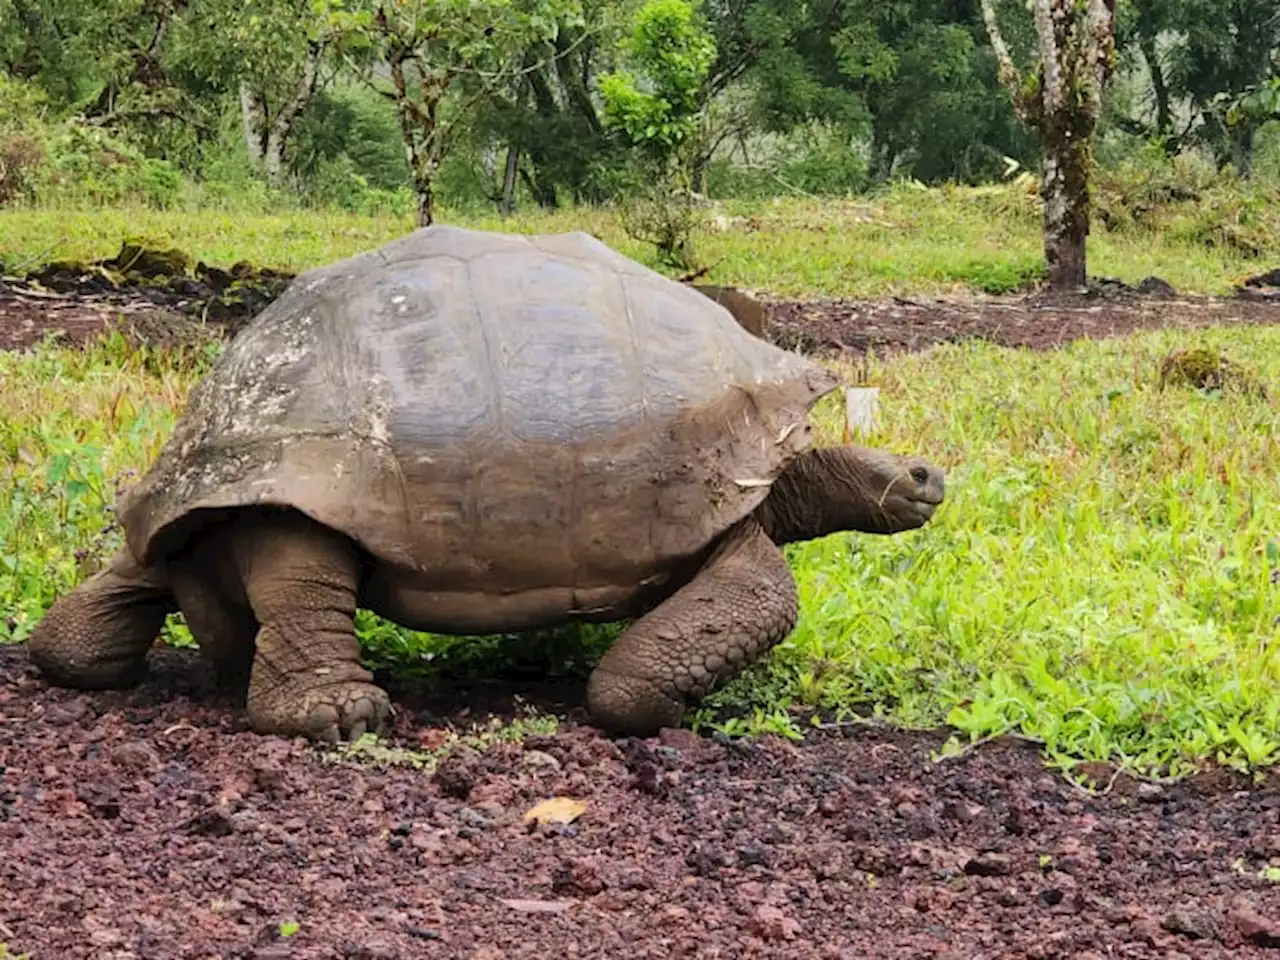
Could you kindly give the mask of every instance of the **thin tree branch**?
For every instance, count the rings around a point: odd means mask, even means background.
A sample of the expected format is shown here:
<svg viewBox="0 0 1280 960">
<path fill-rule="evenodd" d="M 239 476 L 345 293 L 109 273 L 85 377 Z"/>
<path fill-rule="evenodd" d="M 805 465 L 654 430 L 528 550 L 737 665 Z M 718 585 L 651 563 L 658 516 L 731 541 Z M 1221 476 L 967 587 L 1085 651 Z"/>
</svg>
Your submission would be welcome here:
<svg viewBox="0 0 1280 960">
<path fill-rule="evenodd" d="M 1057 114 L 1065 104 L 1065 94 L 1056 33 L 1055 3 L 1062 3 L 1064 0 L 1033 0 L 1033 8 L 1043 80 L 1042 101 L 1045 114 L 1051 116 Z M 1065 6 L 1074 7 L 1068 0 Z"/>
<path fill-rule="evenodd" d="M 1088 13 L 1088 23 L 1086 27 L 1085 66 L 1090 72 L 1086 84 L 1087 93 L 1086 108 L 1089 119 L 1096 122 L 1101 113 L 1103 89 L 1111 70 L 1114 47 L 1114 12 L 1116 0 L 1091 0 Z"/>
<path fill-rule="evenodd" d="M 310 43 L 307 59 L 301 76 L 291 97 L 282 105 L 272 123 L 273 133 L 282 139 L 286 137 L 298 115 L 314 96 L 316 91 L 320 64 L 323 57 L 325 46 L 323 40 Z"/>
<path fill-rule="evenodd" d="M 998 64 L 999 79 L 1016 97 L 1021 83 L 1020 73 L 1014 63 L 998 22 L 993 0 L 981 0 L 982 11 L 987 30 Z"/>
</svg>

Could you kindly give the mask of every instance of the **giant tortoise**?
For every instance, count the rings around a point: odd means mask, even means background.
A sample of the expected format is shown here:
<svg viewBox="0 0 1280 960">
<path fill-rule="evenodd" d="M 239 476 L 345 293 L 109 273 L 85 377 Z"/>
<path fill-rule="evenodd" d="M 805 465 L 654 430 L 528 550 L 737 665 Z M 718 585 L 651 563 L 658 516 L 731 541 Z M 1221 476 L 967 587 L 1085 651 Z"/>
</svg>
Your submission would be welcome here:
<svg viewBox="0 0 1280 960">
<path fill-rule="evenodd" d="M 787 636 L 797 619 L 797 594 L 781 546 L 843 530 L 890 534 L 924 525 L 944 498 L 944 475 L 927 461 L 851 445 L 817 448 L 807 416 L 813 404 L 839 384 L 826 367 L 748 334 L 716 301 L 645 268 L 584 233 L 524 237 L 433 225 L 359 256 L 302 274 L 241 332 L 191 394 L 186 410 L 151 469 L 117 504 L 127 543 L 106 568 L 54 603 L 29 640 L 30 656 L 49 681 L 88 690 L 136 684 L 166 615 L 180 610 L 218 681 L 240 685 L 253 730 L 334 741 L 388 728 L 390 701 L 360 662 L 353 617 L 358 605 L 413 629 L 458 634 L 526 631 L 569 621 L 632 621 L 590 675 L 586 698 L 595 724 L 615 735 L 646 735 L 680 722 L 685 707 Z"/>
</svg>

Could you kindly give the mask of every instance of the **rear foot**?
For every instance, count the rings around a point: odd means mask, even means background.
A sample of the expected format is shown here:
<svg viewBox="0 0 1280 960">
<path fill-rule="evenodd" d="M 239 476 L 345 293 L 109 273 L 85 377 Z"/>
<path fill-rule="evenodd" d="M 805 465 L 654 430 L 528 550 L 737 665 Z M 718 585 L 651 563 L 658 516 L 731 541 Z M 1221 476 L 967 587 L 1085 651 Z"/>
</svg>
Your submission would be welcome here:
<svg viewBox="0 0 1280 960">
<path fill-rule="evenodd" d="M 280 692 L 265 703 L 251 695 L 248 711 L 251 726 L 257 733 L 297 736 L 333 743 L 344 741 L 353 742 L 367 732 L 382 736 L 389 730 L 394 710 L 386 692 L 372 683 L 341 681 L 292 693 Z"/>
</svg>

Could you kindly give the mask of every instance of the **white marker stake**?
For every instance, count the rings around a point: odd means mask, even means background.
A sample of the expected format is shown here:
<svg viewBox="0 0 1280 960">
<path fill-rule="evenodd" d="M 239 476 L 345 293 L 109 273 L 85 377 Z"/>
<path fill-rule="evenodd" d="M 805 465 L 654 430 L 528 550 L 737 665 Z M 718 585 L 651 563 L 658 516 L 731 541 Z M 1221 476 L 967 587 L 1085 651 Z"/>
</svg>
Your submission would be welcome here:
<svg viewBox="0 0 1280 960">
<path fill-rule="evenodd" d="M 846 425 L 846 441 L 856 436 L 869 434 L 875 430 L 879 407 L 879 389 L 871 387 L 845 387 Z"/>
</svg>

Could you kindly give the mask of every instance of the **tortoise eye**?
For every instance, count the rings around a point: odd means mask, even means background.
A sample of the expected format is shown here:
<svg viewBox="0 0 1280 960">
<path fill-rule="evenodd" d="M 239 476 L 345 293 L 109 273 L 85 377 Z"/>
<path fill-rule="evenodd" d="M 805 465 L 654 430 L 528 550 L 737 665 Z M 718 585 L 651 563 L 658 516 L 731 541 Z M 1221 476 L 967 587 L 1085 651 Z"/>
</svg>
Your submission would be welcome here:
<svg viewBox="0 0 1280 960">
<path fill-rule="evenodd" d="M 911 476 L 914 481 L 922 485 L 928 482 L 929 476 L 928 470 L 923 467 L 917 467 L 911 470 Z"/>
</svg>

